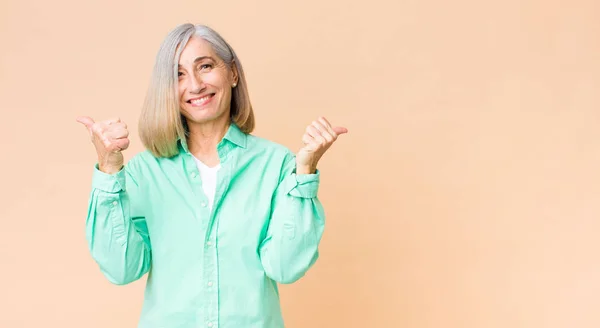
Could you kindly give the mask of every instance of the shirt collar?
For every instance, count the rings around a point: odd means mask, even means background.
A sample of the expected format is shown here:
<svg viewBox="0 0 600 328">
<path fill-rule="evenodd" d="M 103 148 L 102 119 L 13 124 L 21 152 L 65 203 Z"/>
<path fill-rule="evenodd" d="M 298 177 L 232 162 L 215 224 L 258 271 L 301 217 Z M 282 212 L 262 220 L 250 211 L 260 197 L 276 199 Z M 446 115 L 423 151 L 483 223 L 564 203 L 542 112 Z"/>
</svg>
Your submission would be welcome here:
<svg viewBox="0 0 600 328">
<path fill-rule="evenodd" d="M 247 134 L 241 131 L 237 125 L 231 122 L 228 129 L 222 140 L 219 144 L 219 146 L 226 140 L 237 146 L 242 148 L 246 148 L 247 144 Z M 184 152 L 189 153 L 189 149 L 187 144 L 187 140 L 184 138 L 178 137 L 177 141 L 179 146 Z"/>
<path fill-rule="evenodd" d="M 231 123 L 228 130 L 223 138 L 238 146 L 242 148 L 246 148 L 247 144 L 247 134 L 241 131 L 238 126 L 234 123 Z"/>
</svg>

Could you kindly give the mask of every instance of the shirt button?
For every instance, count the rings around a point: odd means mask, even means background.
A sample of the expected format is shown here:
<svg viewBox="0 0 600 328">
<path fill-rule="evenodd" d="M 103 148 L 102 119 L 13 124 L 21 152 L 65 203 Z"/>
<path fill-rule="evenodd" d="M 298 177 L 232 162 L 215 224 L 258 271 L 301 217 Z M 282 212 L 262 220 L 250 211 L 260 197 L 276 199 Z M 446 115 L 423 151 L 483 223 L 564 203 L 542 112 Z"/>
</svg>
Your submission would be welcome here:
<svg viewBox="0 0 600 328">
<path fill-rule="evenodd" d="M 206 207 L 208 205 L 204 202 L 202 202 L 201 205 L 202 207 Z"/>
<path fill-rule="evenodd" d="M 211 323 L 210 321 L 208 324 L 208 327 L 212 327 L 213 325 L 212 321 Z"/>
<path fill-rule="evenodd" d="M 208 286 L 210 287 L 214 284 L 212 282 L 208 282 Z"/>
<path fill-rule="evenodd" d="M 114 206 L 115 206 L 119 203 L 117 201 L 113 201 L 112 204 Z"/>
<path fill-rule="evenodd" d="M 212 242 L 208 241 L 207 244 L 207 246 L 211 246 L 212 244 Z"/>
<path fill-rule="evenodd" d="M 197 177 L 197 173 L 196 172 L 192 172 L 191 174 L 192 178 L 196 178 Z"/>
</svg>

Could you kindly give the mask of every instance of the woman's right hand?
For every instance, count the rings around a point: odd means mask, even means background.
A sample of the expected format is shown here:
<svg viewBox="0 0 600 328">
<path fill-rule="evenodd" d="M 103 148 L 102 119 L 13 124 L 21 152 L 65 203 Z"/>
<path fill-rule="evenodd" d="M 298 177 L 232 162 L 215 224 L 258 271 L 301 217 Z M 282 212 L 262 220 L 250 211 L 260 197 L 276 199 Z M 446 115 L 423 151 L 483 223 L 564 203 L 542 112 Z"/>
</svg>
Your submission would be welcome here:
<svg viewBox="0 0 600 328">
<path fill-rule="evenodd" d="M 98 157 L 99 170 L 106 173 L 111 174 L 118 172 L 122 169 L 124 162 L 122 151 L 128 148 L 129 144 L 127 125 L 119 119 L 108 120 L 100 122 L 95 122 L 92 118 L 85 116 L 77 117 L 77 122 L 83 124 L 88 130 L 90 134 L 92 142 L 95 146 Z"/>
</svg>

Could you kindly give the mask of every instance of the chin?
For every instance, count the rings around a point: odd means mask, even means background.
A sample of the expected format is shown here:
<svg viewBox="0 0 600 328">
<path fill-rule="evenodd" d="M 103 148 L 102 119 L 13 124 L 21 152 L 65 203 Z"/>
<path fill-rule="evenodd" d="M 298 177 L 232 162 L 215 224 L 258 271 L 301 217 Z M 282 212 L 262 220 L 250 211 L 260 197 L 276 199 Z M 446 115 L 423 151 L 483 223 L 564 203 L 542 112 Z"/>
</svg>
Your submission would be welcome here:
<svg viewBox="0 0 600 328">
<path fill-rule="evenodd" d="M 214 121 L 221 117 L 226 113 L 220 113 L 213 111 L 215 110 L 207 109 L 203 110 L 193 109 L 192 110 L 186 109 L 184 116 L 189 122 L 198 123 L 204 123 Z"/>
</svg>

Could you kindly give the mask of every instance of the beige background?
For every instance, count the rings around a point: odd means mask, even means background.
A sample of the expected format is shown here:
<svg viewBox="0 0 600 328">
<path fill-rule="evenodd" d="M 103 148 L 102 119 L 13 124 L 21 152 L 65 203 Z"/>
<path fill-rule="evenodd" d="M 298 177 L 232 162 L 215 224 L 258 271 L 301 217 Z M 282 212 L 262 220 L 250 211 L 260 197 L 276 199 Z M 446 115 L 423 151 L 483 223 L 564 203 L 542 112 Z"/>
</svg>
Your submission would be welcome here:
<svg viewBox="0 0 600 328">
<path fill-rule="evenodd" d="M 0 92 L 2 157 L 0 199 L 0 327 L 135 327 L 140 312 L 144 280 L 125 287 L 112 286 L 104 279 L 89 256 L 84 237 L 84 225 L 94 154 L 85 129 L 74 121 L 77 114 L 102 119 L 118 115 L 136 131 L 138 115 L 158 44 L 170 29 L 181 22 L 206 23 L 220 31 L 237 50 L 246 69 L 258 121 L 257 134 L 297 149 L 305 125 L 320 114 L 350 130 L 323 159 L 321 197 L 327 209 L 328 223 L 320 261 L 304 279 L 294 285 L 282 287 L 284 314 L 289 327 L 470 327 L 600 327 L 600 3 L 594 0 L 424 1 L 209 1 L 42 1 L 2 0 L 0 7 Z M 142 149 L 136 132 L 128 156 Z"/>
</svg>

